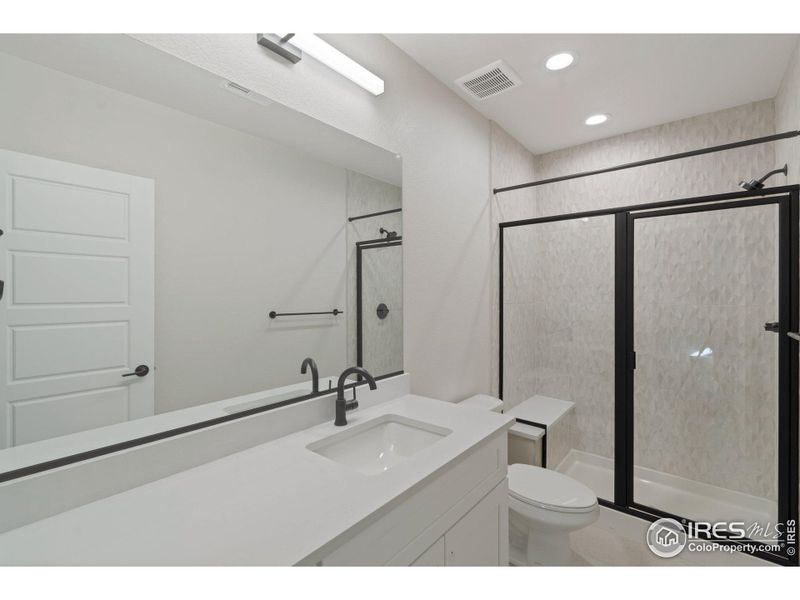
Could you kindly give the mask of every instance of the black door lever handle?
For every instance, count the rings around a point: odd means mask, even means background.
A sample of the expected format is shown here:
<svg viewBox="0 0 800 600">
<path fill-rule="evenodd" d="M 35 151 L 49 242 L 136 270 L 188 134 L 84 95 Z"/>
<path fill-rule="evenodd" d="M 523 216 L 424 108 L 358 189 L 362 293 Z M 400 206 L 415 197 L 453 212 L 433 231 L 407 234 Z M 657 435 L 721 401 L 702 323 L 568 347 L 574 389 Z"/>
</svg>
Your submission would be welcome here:
<svg viewBox="0 0 800 600">
<path fill-rule="evenodd" d="M 149 367 L 146 365 L 138 365 L 133 372 L 127 373 L 122 375 L 122 377 L 126 377 L 135 376 L 142 377 L 146 376 L 149 372 Z"/>
</svg>

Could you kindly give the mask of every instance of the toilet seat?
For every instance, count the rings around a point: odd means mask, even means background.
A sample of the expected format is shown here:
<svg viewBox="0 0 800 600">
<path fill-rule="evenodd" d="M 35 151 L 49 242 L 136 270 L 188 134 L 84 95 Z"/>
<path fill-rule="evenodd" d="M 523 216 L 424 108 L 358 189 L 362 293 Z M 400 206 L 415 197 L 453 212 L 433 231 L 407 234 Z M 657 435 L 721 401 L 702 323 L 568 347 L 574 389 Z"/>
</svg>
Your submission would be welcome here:
<svg viewBox="0 0 800 600">
<path fill-rule="evenodd" d="M 509 493 L 511 497 L 525 504 L 550 511 L 566 513 L 586 513 L 593 512 L 597 506 L 597 499 L 594 493 L 586 486 L 560 473 L 531 465 L 515 464 L 508 467 L 508 475 Z"/>
</svg>

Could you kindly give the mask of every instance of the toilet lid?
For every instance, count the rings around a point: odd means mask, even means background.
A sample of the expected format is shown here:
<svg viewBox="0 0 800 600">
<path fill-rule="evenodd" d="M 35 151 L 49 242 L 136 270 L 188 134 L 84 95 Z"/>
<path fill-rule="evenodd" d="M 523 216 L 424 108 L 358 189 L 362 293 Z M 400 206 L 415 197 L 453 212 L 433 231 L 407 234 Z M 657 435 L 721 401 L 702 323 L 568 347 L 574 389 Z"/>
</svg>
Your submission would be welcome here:
<svg viewBox="0 0 800 600">
<path fill-rule="evenodd" d="M 531 465 L 519 464 L 512 464 L 508 469 L 509 492 L 511 496 L 525 503 L 546 508 L 552 510 L 561 510 L 571 512 L 578 511 L 582 509 L 592 509 L 597 503 L 597 499 L 594 493 L 586 486 L 560 473 Z"/>
</svg>

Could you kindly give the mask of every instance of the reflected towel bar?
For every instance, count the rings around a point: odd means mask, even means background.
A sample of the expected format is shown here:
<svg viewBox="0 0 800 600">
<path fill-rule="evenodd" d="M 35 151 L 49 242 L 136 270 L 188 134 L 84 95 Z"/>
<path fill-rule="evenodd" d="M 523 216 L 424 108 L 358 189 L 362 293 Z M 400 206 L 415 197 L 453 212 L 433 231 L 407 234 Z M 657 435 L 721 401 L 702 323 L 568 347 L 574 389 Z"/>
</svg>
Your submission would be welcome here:
<svg viewBox="0 0 800 600">
<path fill-rule="evenodd" d="M 796 341 L 800 342 L 800 334 L 799 334 L 795 332 L 787 332 L 787 336 Z"/>
<path fill-rule="evenodd" d="M 348 218 L 348 221 L 351 222 L 362 219 L 389 214 L 393 213 L 402 212 L 402 208 L 394 208 L 396 209 L 385 210 L 357 216 Z"/>
<path fill-rule="evenodd" d="M 279 313 L 275 311 L 271 311 L 268 316 L 272 319 L 281 316 L 292 316 L 315 315 L 325 315 L 329 314 L 334 315 L 343 314 L 344 311 L 337 309 L 333 309 L 332 311 L 312 312 L 299 312 Z"/>
</svg>

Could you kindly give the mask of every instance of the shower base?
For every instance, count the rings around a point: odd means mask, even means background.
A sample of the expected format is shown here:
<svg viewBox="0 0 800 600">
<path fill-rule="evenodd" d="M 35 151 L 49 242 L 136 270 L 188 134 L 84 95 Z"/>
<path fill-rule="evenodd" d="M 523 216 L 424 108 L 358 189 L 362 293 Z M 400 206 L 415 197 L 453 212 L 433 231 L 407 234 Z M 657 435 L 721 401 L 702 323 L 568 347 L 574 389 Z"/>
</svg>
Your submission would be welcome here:
<svg viewBox="0 0 800 600">
<path fill-rule="evenodd" d="M 641 467 L 634 467 L 634 496 L 637 504 L 644 505 L 697 521 L 731 521 L 744 522 L 746 528 L 755 523 L 762 527 L 775 526 L 777 514 L 777 502 L 770 500 Z M 612 501 L 614 484 L 613 460 L 587 452 L 572 449 L 555 469 L 585 484 L 600 498 Z"/>
</svg>

